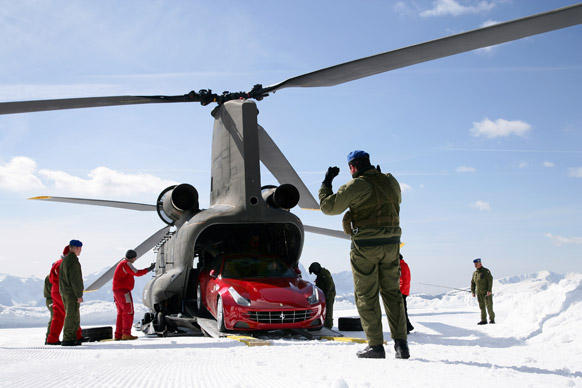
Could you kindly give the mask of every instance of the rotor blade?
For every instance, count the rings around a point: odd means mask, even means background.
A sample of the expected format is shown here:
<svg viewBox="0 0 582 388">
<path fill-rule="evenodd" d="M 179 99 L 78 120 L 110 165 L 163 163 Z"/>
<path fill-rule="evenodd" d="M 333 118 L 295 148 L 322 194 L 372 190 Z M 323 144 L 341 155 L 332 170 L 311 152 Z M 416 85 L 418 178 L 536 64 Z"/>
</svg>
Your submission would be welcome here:
<svg viewBox="0 0 582 388">
<path fill-rule="evenodd" d="M 259 155 L 260 159 L 270 172 L 273 174 L 280 184 L 291 184 L 295 186 L 299 192 L 300 198 L 298 205 L 303 209 L 320 210 L 319 203 L 318 203 L 292 166 L 278 147 L 267 133 L 264 128 L 258 125 L 259 151 Z"/>
<path fill-rule="evenodd" d="M 304 230 L 307 232 L 324 235 L 343 239 L 349 240 L 352 238 L 346 234 L 342 231 L 329 229 L 325 228 L 317 227 L 306 225 L 304 225 Z"/>
<path fill-rule="evenodd" d="M 198 101 L 193 94 L 186 94 L 186 95 L 170 96 L 121 96 L 99 97 L 42 100 L 22 101 L 0 103 L 0 114 L 9 114 L 70 109 L 126 105 L 157 103 L 190 102 Z"/>
<path fill-rule="evenodd" d="M 92 199 L 74 198 L 64 197 L 42 196 L 36 196 L 38 197 L 27 198 L 30 200 L 39 200 L 57 202 L 70 203 L 91 205 L 109 207 L 120 208 L 141 211 L 156 211 L 156 206 L 147 204 L 127 202 L 116 201 L 102 200 Z"/>
<path fill-rule="evenodd" d="M 574 5 L 470 31 L 391 51 L 329 67 L 288 79 L 277 84 L 266 87 L 263 91 L 267 93 L 289 87 L 315 87 L 332 86 L 392 70 L 413 65 L 419 63 L 449 56 L 518 39 L 575 25 L 582 23 L 582 3 Z"/>
<path fill-rule="evenodd" d="M 139 258 L 153 248 L 166 234 L 169 230 L 171 226 L 167 226 L 156 232 L 143 242 L 134 249 L 137 254 L 137 258 Z M 104 285 L 113 278 L 114 273 L 116 268 L 120 261 L 118 261 L 90 285 L 83 291 L 88 292 L 95 291 Z"/>
</svg>

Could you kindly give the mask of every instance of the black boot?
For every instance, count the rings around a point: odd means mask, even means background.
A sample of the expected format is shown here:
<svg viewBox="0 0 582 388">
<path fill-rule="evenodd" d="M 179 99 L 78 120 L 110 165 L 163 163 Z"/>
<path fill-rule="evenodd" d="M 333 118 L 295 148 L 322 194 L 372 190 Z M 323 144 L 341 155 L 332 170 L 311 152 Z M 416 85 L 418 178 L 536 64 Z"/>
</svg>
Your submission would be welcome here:
<svg viewBox="0 0 582 388">
<path fill-rule="evenodd" d="M 63 341 L 61 342 L 61 346 L 80 346 L 81 344 L 78 340 L 74 340 L 72 341 Z"/>
<path fill-rule="evenodd" d="M 395 345 L 394 344 L 395 354 L 395 358 L 400 359 L 408 359 L 410 356 L 407 340 L 399 339 L 394 339 Z"/>
<path fill-rule="evenodd" d="M 45 340 L 45 345 L 61 345 L 61 341 L 54 342 L 50 343 L 52 342 L 46 342 Z"/>
<path fill-rule="evenodd" d="M 488 323 L 487 322 L 486 319 L 485 321 L 481 321 L 476 324 L 480 325 L 484 325 Z"/>
<path fill-rule="evenodd" d="M 378 345 L 374 346 L 368 346 L 364 349 L 360 351 L 357 352 L 357 357 L 360 358 L 385 358 L 385 351 L 383 345 Z"/>
<path fill-rule="evenodd" d="M 490 319 L 489 323 L 491 324 L 495 324 L 495 320 L 494 319 Z"/>
</svg>

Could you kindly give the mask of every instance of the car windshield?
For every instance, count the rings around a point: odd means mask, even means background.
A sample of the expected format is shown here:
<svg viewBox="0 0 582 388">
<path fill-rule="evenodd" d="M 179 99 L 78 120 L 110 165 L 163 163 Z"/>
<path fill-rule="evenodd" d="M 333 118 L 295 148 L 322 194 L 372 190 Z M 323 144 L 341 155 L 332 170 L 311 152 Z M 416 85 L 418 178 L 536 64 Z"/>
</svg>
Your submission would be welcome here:
<svg viewBox="0 0 582 388">
<path fill-rule="evenodd" d="M 224 268 L 222 272 L 222 277 L 227 278 L 260 278 L 275 277 L 279 278 L 296 277 L 296 273 L 278 258 L 274 257 L 258 257 L 246 256 L 244 257 L 229 257 L 225 259 Z"/>
</svg>

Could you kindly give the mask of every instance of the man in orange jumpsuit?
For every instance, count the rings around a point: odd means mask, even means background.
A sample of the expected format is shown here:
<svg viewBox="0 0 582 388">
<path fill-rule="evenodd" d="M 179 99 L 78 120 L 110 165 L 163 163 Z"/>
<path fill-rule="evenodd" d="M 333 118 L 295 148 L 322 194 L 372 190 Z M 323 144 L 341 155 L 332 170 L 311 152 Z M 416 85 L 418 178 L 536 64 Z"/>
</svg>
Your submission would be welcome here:
<svg viewBox="0 0 582 388">
<path fill-rule="evenodd" d="M 133 265 L 137 258 L 137 253 L 131 249 L 126 252 L 125 258 L 120 261 L 115 270 L 113 280 L 113 287 L 114 299 L 118 314 L 116 323 L 115 340 L 136 340 L 136 336 L 131 335 L 131 330 L 134 315 L 133 302 L 131 292 L 134 287 L 134 276 L 143 276 L 154 268 L 155 264 L 141 270 L 137 270 Z"/>
<path fill-rule="evenodd" d="M 63 258 L 69 254 L 69 244 L 64 249 L 60 259 L 53 263 L 49 276 L 49 279 L 52 286 L 51 289 L 51 297 L 53 302 L 52 309 L 52 319 L 49 333 L 46 340 L 46 345 L 60 345 L 61 343 L 59 337 L 63 328 L 65 317 L 65 310 L 59 289 L 59 280 L 60 268 Z M 77 340 L 82 340 L 82 329 L 79 327 L 77 331 Z"/>
<path fill-rule="evenodd" d="M 400 281 L 400 290 L 403 297 L 405 313 L 407 325 L 407 332 L 410 333 L 414 328 L 410 321 L 408 317 L 407 308 L 407 304 L 406 299 L 410 292 L 410 287 L 411 275 L 409 267 L 405 261 L 404 262 L 403 257 L 400 253 L 400 266 L 401 270 Z"/>
</svg>

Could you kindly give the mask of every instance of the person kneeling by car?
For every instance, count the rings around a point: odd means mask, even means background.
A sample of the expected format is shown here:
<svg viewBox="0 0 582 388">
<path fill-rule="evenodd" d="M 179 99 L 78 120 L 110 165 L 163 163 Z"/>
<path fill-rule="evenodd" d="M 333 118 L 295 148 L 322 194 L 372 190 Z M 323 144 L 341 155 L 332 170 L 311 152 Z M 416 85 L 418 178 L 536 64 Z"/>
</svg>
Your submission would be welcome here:
<svg viewBox="0 0 582 388">
<path fill-rule="evenodd" d="M 113 280 L 113 287 L 114 299 L 117 310 L 117 317 L 115 335 L 115 340 L 136 340 L 136 336 L 131 335 L 131 328 L 133 323 L 134 311 L 131 291 L 133 290 L 135 281 L 133 276 L 142 276 L 154 269 L 155 264 L 152 263 L 150 267 L 138 270 L 132 265 L 137 259 L 137 255 L 136 251 L 130 249 L 125 253 L 125 258 L 120 261 L 115 270 Z"/>
</svg>

